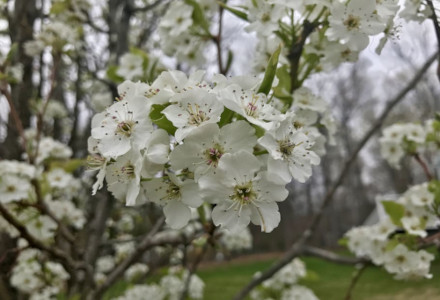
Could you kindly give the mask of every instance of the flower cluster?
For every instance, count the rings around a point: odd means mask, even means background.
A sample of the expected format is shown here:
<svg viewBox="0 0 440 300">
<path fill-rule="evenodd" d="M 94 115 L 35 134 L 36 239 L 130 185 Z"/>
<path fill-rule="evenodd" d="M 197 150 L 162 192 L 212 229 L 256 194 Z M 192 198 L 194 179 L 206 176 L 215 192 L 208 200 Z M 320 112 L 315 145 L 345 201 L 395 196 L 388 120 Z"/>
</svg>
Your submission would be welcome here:
<svg viewBox="0 0 440 300">
<path fill-rule="evenodd" d="M 211 37 L 209 30 L 209 25 L 206 20 L 211 17 L 216 10 L 217 6 L 215 1 L 211 0 L 204 0 L 202 1 L 178 1 L 171 3 L 166 13 L 160 21 L 158 30 L 160 39 L 161 49 L 166 55 L 177 58 L 179 62 L 184 62 L 190 65 L 199 66 L 206 62 L 203 51 L 206 47 Z"/>
<path fill-rule="evenodd" d="M 146 299 L 165 300 L 163 299 L 171 300 L 175 300 L 179 299 L 185 287 L 185 283 L 189 274 L 188 270 L 182 270 L 181 268 L 173 267 L 168 270 L 168 274 L 162 277 L 158 284 L 139 284 L 127 289 L 123 295 L 113 299 L 116 300 L 136 300 Z M 188 296 L 192 299 L 203 299 L 203 295 L 204 283 L 197 275 L 193 274 L 190 279 L 188 289 Z"/>
<path fill-rule="evenodd" d="M 424 250 L 419 250 L 419 246 L 417 240 L 418 237 L 423 238 L 427 236 L 427 229 L 437 227 L 439 223 L 438 216 L 434 213 L 433 208 L 435 198 L 427 183 L 424 184 L 418 185 L 412 187 L 395 201 L 384 201 L 382 202 L 389 217 L 372 226 L 363 226 L 354 228 L 346 233 L 348 248 L 359 257 L 365 257 L 371 260 L 375 264 L 383 267 L 392 274 L 394 274 L 396 279 L 429 278 L 432 276 L 429 272 L 431 262 L 435 256 Z"/>
<path fill-rule="evenodd" d="M 69 275 L 60 264 L 46 260 L 40 251 L 35 249 L 23 249 L 20 253 L 10 279 L 11 285 L 23 292 L 31 295 L 29 299 L 34 300 L 52 299 L 54 297 L 64 290 L 65 284 L 69 277 Z"/>
<path fill-rule="evenodd" d="M 232 230 L 243 230 L 250 222 L 261 226 L 262 231 L 270 232 L 279 224 L 280 216 L 276 202 L 284 200 L 288 195 L 284 185 L 294 179 L 303 182 L 312 175 L 312 166 L 319 164 L 325 138 L 316 128 L 318 117 L 326 111 L 326 104 L 306 89 L 299 91 L 291 107 L 284 113 L 279 111 L 276 98 L 258 92 L 259 79 L 245 76 L 228 78 L 217 74 L 211 83 L 205 82 L 203 72 L 197 72 L 188 77 L 180 71 L 164 71 L 152 84 L 126 81 L 118 87 L 120 96 L 118 101 L 104 111 L 95 115 L 92 122 L 92 136 L 89 140 L 89 166 L 99 171 L 95 191 L 102 186 L 105 177 L 109 189 L 115 197 L 131 205 L 153 202 L 163 207 L 167 224 L 173 228 L 183 228 L 191 218 L 191 208 L 198 208 L 204 203 L 216 205 L 211 213 L 214 224 Z"/>
<path fill-rule="evenodd" d="M 301 63 L 308 66 L 309 71 L 316 70 L 329 70 L 343 62 L 356 60 L 360 51 L 366 48 L 369 43 L 369 37 L 385 33 L 376 51 L 380 52 L 387 40 L 395 35 L 396 27 L 394 19 L 400 8 L 397 0 L 386 1 L 377 1 L 373 0 L 359 1 L 327 1 L 307 0 L 299 1 L 263 0 L 253 1 L 248 0 L 246 7 L 247 20 L 250 24 L 246 27 L 247 31 L 256 33 L 258 40 L 255 62 L 255 69 L 259 71 L 264 70 L 265 64 L 277 45 L 283 42 L 288 45 L 299 41 L 310 33 L 310 38 L 303 42 L 306 55 Z M 407 1 L 403 14 L 416 15 L 410 7 L 414 1 Z M 292 32 L 302 32 L 302 38 L 291 40 L 288 28 L 293 28 Z M 283 55 L 282 62 L 287 62 L 287 50 Z"/>
<path fill-rule="evenodd" d="M 297 258 L 285 266 L 272 277 L 262 283 L 262 285 L 251 293 L 251 299 L 256 300 L 271 299 L 288 300 L 292 299 L 311 300 L 318 300 L 315 294 L 309 289 L 298 284 L 298 281 L 306 276 L 306 268 L 304 263 L 299 259 Z M 259 276 L 258 272 L 255 276 Z"/>
</svg>

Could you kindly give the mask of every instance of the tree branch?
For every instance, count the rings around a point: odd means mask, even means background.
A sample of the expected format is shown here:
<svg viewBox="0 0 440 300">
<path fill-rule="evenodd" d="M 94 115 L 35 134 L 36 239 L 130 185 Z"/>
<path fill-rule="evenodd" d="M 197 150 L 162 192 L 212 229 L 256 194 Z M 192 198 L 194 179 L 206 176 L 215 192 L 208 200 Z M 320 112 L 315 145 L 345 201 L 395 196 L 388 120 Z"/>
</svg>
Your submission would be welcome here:
<svg viewBox="0 0 440 300">
<path fill-rule="evenodd" d="M 440 27 L 433 3 L 431 0 L 427 0 L 427 4 L 430 8 L 432 12 L 432 14 L 431 18 L 433 22 L 435 30 L 438 46 L 439 56 L 440 54 Z M 440 79 L 440 65 L 439 63 L 437 70 L 437 74 L 439 81 Z M 440 60 L 440 55 L 439 57 L 439 62 Z"/>
<path fill-rule="evenodd" d="M 368 260 L 364 258 L 360 258 L 345 256 L 338 255 L 333 252 L 323 249 L 311 246 L 304 246 L 303 250 L 302 255 L 307 256 L 311 256 L 321 258 L 328 261 L 340 264 L 346 264 L 351 265 L 368 262 Z"/>
<path fill-rule="evenodd" d="M 355 274 L 353 276 L 346 294 L 345 299 L 346 300 L 351 300 L 352 298 L 352 293 L 356 285 L 364 271 L 370 264 L 366 263 L 364 264 L 362 264 L 360 268 L 356 270 Z"/>
<path fill-rule="evenodd" d="M 425 73 L 436 59 L 439 53 L 437 52 L 431 56 L 414 76 L 410 82 L 398 94 L 395 98 L 388 102 L 385 108 L 368 132 L 364 136 L 346 162 L 343 167 L 336 181 L 326 194 L 319 210 L 313 218 L 309 227 L 305 230 L 301 236 L 291 247 L 279 261 L 275 263 L 265 271 L 257 278 L 252 279 L 234 298 L 234 300 L 239 300 L 244 299 L 251 290 L 263 282 L 271 277 L 294 258 L 303 252 L 305 243 L 308 241 L 319 224 L 325 209 L 331 202 L 334 195 L 348 173 L 351 166 L 359 153 L 370 139 L 380 128 L 391 111 L 398 103 L 402 101 L 406 94 L 413 89 L 422 78 Z"/>
<path fill-rule="evenodd" d="M 156 0 L 156 1 L 148 5 L 146 5 L 142 7 L 131 7 L 130 10 L 132 13 L 145 12 L 146 12 L 153 9 L 159 5 L 163 2 L 166 2 L 163 0 Z"/>
<path fill-rule="evenodd" d="M 21 237 L 25 239 L 29 244 L 30 246 L 38 249 L 42 251 L 46 252 L 54 258 L 61 262 L 66 268 L 67 270 L 71 270 L 77 268 L 76 262 L 66 253 L 60 249 L 53 246 L 48 246 L 30 234 L 25 226 L 18 221 L 1 203 L 0 206 L 0 212 L 4 219 L 10 224 L 19 232 Z"/>
<path fill-rule="evenodd" d="M 160 234 L 156 235 L 162 226 L 164 222 L 164 217 L 162 217 L 154 226 L 151 230 L 139 244 L 136 248 L 134 252 L 118 265 L 108 276 L 106 281 L 95 290 L 90 293 L 87 298 L 88 300 L 99 299 L 106 290 L 123 275 L 126 270 L 135 262 L 139 260 L 145 251 L 153 247 L 163 245 L 178 245 L 184 242 L 184 238 L 180 234 L 174 235 L 168 233 L 164 234 Z"/>
</svg>

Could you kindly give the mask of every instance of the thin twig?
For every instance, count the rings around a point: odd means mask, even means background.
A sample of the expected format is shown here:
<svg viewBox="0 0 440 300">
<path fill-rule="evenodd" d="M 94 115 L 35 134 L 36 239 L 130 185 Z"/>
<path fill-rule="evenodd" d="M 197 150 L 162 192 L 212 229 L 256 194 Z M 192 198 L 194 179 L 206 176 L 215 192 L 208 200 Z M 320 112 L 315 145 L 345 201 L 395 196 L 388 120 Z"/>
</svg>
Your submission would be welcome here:
<svg viewBox="0 0 440 300">
<path fill-rule="evenodd" d="M 428 181 L 430 181 L 434 179 L 434 177 L 428 167 L 426 163 L 417 152 L 416 154 L 412 155 L 422 168 Z"/>
<path fill-rule="evenodd" d="M 271 277 L 294 258 L 303 252 L 305 243 L 309 240 L 313 233 L 316 229 L 323 215 L 325 209 L 331 202 L 335 193 L 347 175 L 350 168 L 359 153 L 375 133 L 380 129 L 386 118 L 394 107 L 400 102 L 401 102 L 407 93 L 412 90 L 421 79 L 425 73 L 436 59 L 439 53 L 437 52 L 431 56 L 414 76 L 410 82 L 401 90 L 395 98 L 388 102 L 385 108 L 373 125 L 358 144 L 354 151 L 344 165 L 337 179 L 325 196 L 320 208 L 317 213 L 313 218 L 309 226 L 295 243 L 291 247 L 280 260 L 276 262 L 258 277 L 251 280 L 234 298 L 234 300 L 240 300 L 245 298 L 248 293 L 260 284 Z"/>
<path fill-rule="evenodd" d="M 340 264 L 346 264 L 351 265 L 368 262 L 369 261 L 364 258 L 358 258 L 354 257 L 342 256 L 330 251 L 323 249 L 315 247 L 309 246 L 304 246 L 302 255 L 307 256 L 311 256 L 321 258 L 328 261 Z"/>
<path fill-rule="evenodd" d="M 31 156 L 30 157 L 31 154 L 27 146 L 27 140 L 24 131 L 23 124 L 18 114 L 14 104 L 12 100 L 12 97 L 8 89 L 7 85 L 3 82 L 1 83 L 0 84 L 0 91 L 5 97 L 8 103 L 10 108 L 10 112 L 14 121 L 16 128 L 19 134 L 22 141 L 22 145 L 23 149 L 27 154 L 27 159 L 30 160 Z"/>
<path fill-rule="evenodd" d="M 163 0 L 156 0 L 156 1 L 150 4 L 146 5 L 142 7 L 130 7 L 130 12 L 135 13 L 141 12 L 145 12 L 149 11 L 153 9 L 159 5 L 163 2 L 165 1 Z"/>
<path fill-rule="evenodd" d="M 351 280 L 350 285 L 347 291 L 345 298 L 345 300 L 351 300 L 352 298 L 352 293 L 356 285 L 364 271 L 370 264 L 364 263 L 366 264 L 362 264 L 359 269 L 357 269 Z"/>
<path fill-rule="evenodd" d="M 435 9 L 435 8 L 432 1 L 431 0 L 427 0 L 427 3 L 430 8 L 432 12 L 431 18 L 433 22 L 436 34 L 437 41 L 439 52 L 439 56 L 440 54 L 440 27 Z M 439 81 L 440 79 L 440 64 L 439 64 L 437 70 L 437 74 Z M 440 55 L 439 57 L 439 61 L 440 63 Z"/>
<path fill-rule="evenodd" d="M 223 14 L 224 10 L 222 6 L 219 5 L 219 17 L 218 32 L 216 36 L 212 36 L 212 39 L 216 46 L 217 52 L 217 60 L 219 72 L 221 74 L 226 75 L 226 74 L 223 63 L 222 48 L 221 42 L 222 40 L 222 32 Z"/>
<path fill-rule="evenodd" d="M 118 265 L 115 268 L 108 276 L 105 282 L 96 289 L 90 292 L 87 299 L 91 300 L 95 299 L 99 299 L 106 290 L 121 277 L 128 268 L 135 262 L 140 259 L 143 253 L 147 250 L 153 247 L 161 245 L 180 245 L 183 241 L 181 235 L 172 235 L 168 234 L 164 235 L 156 235 L 162 226 L 164 222 L 164 217 L 162 217 L 154 226 L 151 230 L 139 244 L 134 251 L 134 252 Z"/>
<path fill-rule="evenodd" d="M 71 270 L 77 268 L 77 265 L 73 259 L 66 253 L 60 249 L 54 246 L 48 246 L 30 234 L 26 227 L 22 224 L 0 203 L 0 213 L 6 221 L 10 224 L 19 232 L 21 237 L 25 239 L 28 243 L 31 246 L 47 253 L 59 261 L 65 266 L 67 270 Z"/>
</svg>

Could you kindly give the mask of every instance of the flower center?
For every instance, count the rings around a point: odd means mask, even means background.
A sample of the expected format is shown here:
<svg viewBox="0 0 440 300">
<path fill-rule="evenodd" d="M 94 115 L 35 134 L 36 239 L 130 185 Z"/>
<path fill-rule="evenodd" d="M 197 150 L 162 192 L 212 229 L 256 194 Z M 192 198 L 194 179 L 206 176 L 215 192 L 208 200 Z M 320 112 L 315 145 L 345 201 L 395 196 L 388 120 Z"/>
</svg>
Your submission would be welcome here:
<svg viewBox="0 0 440 300">
<path fill-rule="evenodd" d="M 248 182 L 248 183 L 240 185 L 236 185 L 234 188 L 234 192 L 231 196 L 230 194 L 230 199 L 233 200 L 238 201 L 241 205 L 248 204 L 257 199 L 257 194 L 253 191 L 252 186 L 252 182 Z"/>
<path fill-rule="evenodd" d="M 222 156 L 224 151 L 223 150 L 220 146 L 221 145 L 216 144 L 214 147 L 207 149 L 204 152 L 207 164 L 212 166 L 217 167 L 219 161 Z"/>
<path fill-rule="evenodd" d="M 7 192 L 10 192 L 11 193 L 16 191 L 16 187 L 13 185 L 8 185 L 6 188 Z"/>
<path fill-rule="evenodd" d="M 125 121 L 118 123 L 117 127 L 116 132 L 117 133 L 121 134 L 127 137 L 130 137 L 132 133 L 135 123 L 136 122 L 130 121 Z"/>
<path fill-rule="evenodd" d="M 188 104 L 187 111 L 188 111 L 190 115 L 188 123 L 191 125 L 199 126 L 200 125 L 204 122 L 210 119 L 206 114 L 204 111 L 200 110 L 200 108 L 198 104 L 194 104 L 194 108 L 191 104 Z"/>
<path fill-rule="evenodd" d="M 352 15 L 349 15 L 347 19 L 344 21 L 344 25 L 346 26 L 349 31 L 353 29 L 357 29 L 359 28 L 360 22 L 359 18 Z"/>
<path fill-rule="evenodd" d="M 87 158 L 87 167 L 92 170 L 96 170 L 101 168 L 105 163 L 105 158 L 99 155 L 95 155 L 97 154 L 93 155 L 89 155 Z"/>
<path fill-rule="evenodd" d="M 171 181 L 168 182 L 168 187 L 166 191 L 167 195 L 166 197 L 168 200 L 179 199 L 181 198 L 181 194 L 180 187 L 175 184 Z"/>
<path fill-rule="evenodd" d="M 282 140 L 278 141 L 279 149 L 279 150 L 284 158 L 290 156 L 292 153 L 294 148 L 300 144 L 297 145 L 293 143 L 288 139 L 284 139 L 286 140 Z"/>
<path fill-rule="evenodd" d="M 258 109 L 257 102 L 259 98 L 259 96 L 257 95 L 252 95 L 252 100 L 246 104 L 245 111 L 246 115 L 253 117 L 257 117 L 258 115 Z"/>
</svg>

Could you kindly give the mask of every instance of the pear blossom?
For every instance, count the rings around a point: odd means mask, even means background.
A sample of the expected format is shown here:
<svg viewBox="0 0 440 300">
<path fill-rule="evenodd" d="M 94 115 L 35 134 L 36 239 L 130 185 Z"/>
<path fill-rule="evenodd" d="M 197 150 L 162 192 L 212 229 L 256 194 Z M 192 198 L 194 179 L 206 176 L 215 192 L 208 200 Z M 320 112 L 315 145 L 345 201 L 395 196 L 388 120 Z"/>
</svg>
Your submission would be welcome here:
<svg viewBox="0 0 440 300">
<path fill-rule="evenodd" d="M 170 120 L 177 129 L 175 133 L 175 137 L 178 142 L 180 142 L 194 129 L 205 124 L 215 123 L 220 120 L 220 116 L 224 109 L 222 104 L 217 100 L 216 96 L 202 89 L 194 89 L 192 90 L 188 90 L 174 96 L 170 101 L 177 103 L 169 106 L 162 111 L 168 120 Z"/>
<path fill-rule="evenodd" d="M 128 80 L 132 80 L 134 79 L 142 76 L 144 71 L 143 68 L 143 59 L 141 56 L 131 53 L 126 53 L 120 57 L 119 67 L 118 68 L 116 74 Z"/>
<path fill-rule="evenodd" d="M 121 101 L 114 104 L 101 113 L 94 115 L 92 122 L 92 138 L 99 140 L 98 147 L 101 154 L 105 157 L 114 157 L 122 155 L 126 153 L 135 145 L 141 148 L 144 147 L 153 129 L 151 121 L 147 118 L 148 114 L 146 107 L 145 97 L 134 97 L 129 99 L 125 98 Z"/>
<path fill-rule="evenodd" d="M 259 144 L 268 150 L 270 155 L 268 159 L 268 171 L 279 176 L 285 183 L 289 183 L 292 177 L 300 182 L 304 182 L 312 175 L 312 165 L 317 165 L 320 161 L 319 157 L 311 148 L 314 143 L 312 136 L 305 134 L 303 130 L 296 130 L 292 117 L 281 122 L 280 126 L 273 130 L 267 131 L 265 135 L 258 140 Z"/>
<path fill-rule="evenodd" d="M 191 211 L 190 207 L 197 208 L 202 204 L 202 200 L 199 194 L 199 191 L 197 183 L 190 179 L 183 181 L 178 178 L 175 174 L 169 173 L 167 177 L 159 178 L 154 178 L 144 184 L 145 188 L 148 193 L 147 197 L 149 201 L 154 202 L 163 206 L 163 210 L 166 217 L 166 222 L 172 229 L 179 229 L 185 226 L 191 218 Z"/>
<path fill-rule="evenodd" d="M 374 35 L 381 32 L 386 28 L 375 12 L 376 8 L 376 0 L 365 0 L 363 1 L 349 1 L 348 4 L 339 2 L 337 1 L 332 3 L 331 9 L 331 13 L 329 16 L 329 28 L 326 32 L 327 37 L 331 40 L 339 40 L 353 50 L 359 51 L 365 48 L 369 42 L 369 35 Z"/>
<path fill-rule="evenodd" d="M 261 166 L 259 160 L 251 154 L 243 150 L 232 154 L 228 153 L 224 155 L 218 165 L 218 172 L 212 175 L 208 175 L 200 178 L 199 184 L 203 198 L 212 203 L 216 204 L 212 212 L 212 219 L 215 225 L 220 226 L 233 231 L 242 231 L 250 222 L 261 226 L 261 230 L 265 232 L 271 232 L 278 224 L 280 220 L 280 215 L 276 201 L 282 201 L 286 198 L 288 193 L 283 184 L 281 185 L 269 181 L 267 172 L 258 172 Z"/>
<path fill-rule="evenodd" d="M 184 143 L 175 147 L 170 156 L 170 164 L 176 170 L 188 168 L 187 169 L 194 173 L 196 181 L 203 175 L 208 174 L 212 174 L 216 169 L 220 160 L 225 153 L 232 153 L 243 150 L 251 153 L 257 141 L 254 128 L 244 121 L 238 121 L 219 128 L 217 124 L 208 124 L 192 131 L 185 139 Z"/>
<path fill-rule="evenodd" d="M 246 120 L 267 130 L 272 129 L 275 125 L 275 121 L 280 121 L 285 117 L 269 103 L 265 94 L 261 93 L 257 93 L 252 90 L 244 90 L 238 84 L 233 84 L 219 92 L 219 97 L 224 106 L 246 118 Z"/>
<path fill-rule="evenodd" d="M 106 173 L 106 178 L 108 185 L 108 190 L 118 199 L 125 199 L 126 205 L 130 206 L 135 205 L 137 196 L 138 196 L 140 188 L 141 174 L 143 163 L 143 156 L 140 151 L 140 150 L 135 147 L 130 150 L 113 163 L 107 166 Z"/>
</svg>

